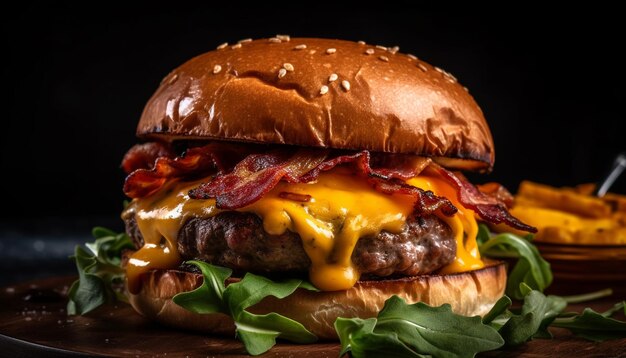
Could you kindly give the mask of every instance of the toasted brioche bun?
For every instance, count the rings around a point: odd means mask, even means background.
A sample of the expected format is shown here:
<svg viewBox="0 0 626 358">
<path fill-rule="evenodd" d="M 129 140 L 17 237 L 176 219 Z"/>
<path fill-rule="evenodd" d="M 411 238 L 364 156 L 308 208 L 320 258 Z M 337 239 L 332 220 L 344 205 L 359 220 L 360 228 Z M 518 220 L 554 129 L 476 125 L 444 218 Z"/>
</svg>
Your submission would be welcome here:
<svg viewBox="0 0 626 358">
<path fill-rule="evenodd" d="M 321 340 L 337 340 L 334 322 L 337 317 L 355 317 L 366 318 L 375 317 L 383 307 L 386 300 L 395 294 L 410 303 L 423 302 L 436 307 L 449 302 L 453 311 L 466 316 L 483 315 L 488 312 L 504 292 L 506 284 L 506 269 L 504 263 L 488 261 L 486 267 L 482 269 L 463 273 L 444 275 L 423 275 L 392 280 L 370 281 L 360 281 L 349 290 L 328 292 L 315 292 L 299 289 L 287 298 L 280 300 L 270 296 L 249 310 L 255 313 L 264 313 L 275 312 L 291 318 L 301 323 Z M 207 332 L 224 335 L 234 335 L 235 326 L 231 318 L 223 314 L 195 314 L 180 307 L 172 301 L 172 297 L 181 292 L 190 291 L 200 286 L 203 280 L 200 274 L 171 270 L 154 270 L 142 276 L 142 290 L 137 294 L 129 294 L 130 303 L 140 313 L 146 317 L 170 326 Z"/>
<path fill-rule="evenodd" d="M 262 39 L 224 47 L 195 57 L 170 73 L 146 105 L 137 128 L 139 138 L 170 141 L 188 139 L 241 141 L 410 154 L 432 157 L 448 168 L 488 171 L 493 167 L 495 155 L 491 133 L 480 109 L 470 94 L 449 74 L 414 57 L 369 45 L 346 41 L 308 38 L 295 38 L 288 41 Z"/>
</svg>

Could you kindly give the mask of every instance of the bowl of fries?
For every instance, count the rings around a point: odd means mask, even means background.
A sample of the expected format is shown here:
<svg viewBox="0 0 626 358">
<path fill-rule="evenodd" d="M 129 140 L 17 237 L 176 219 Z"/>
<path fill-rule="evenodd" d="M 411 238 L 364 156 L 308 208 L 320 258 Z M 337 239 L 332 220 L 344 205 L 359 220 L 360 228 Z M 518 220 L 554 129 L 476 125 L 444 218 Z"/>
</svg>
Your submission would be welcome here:
<svg viewBox="0 0 626 358">
<path fill-rule="evenodd" d="M 619 294 L 626 295 L 626 196 L 612 193 L 599 197 L 593 195 L 595 188 L 595 184 L 585 184 L 574 187 L 558 188 L 525 180 L 520 186 L 510 212 L 523 221 L 538 228 L 538 232 L 534 237 L 534 242 L 545 259 L 550 262 L 555 278 L 554 292 L 565 293 L 571 288 L 573 292 L 611 287 Z"/>
</svg>

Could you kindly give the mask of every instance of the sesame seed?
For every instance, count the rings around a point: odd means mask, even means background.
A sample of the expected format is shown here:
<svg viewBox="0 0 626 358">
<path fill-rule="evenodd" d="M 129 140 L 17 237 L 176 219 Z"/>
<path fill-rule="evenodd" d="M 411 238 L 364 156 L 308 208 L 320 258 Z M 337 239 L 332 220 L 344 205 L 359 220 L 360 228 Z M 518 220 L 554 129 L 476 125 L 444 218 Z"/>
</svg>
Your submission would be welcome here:
<svg viewBox="0 0 626 358">
<path fill-rule="evenodd" d="M 428 72 L 426 71 L 428 70 L 426 66 L 425 66 L 421 63 L 417 62 L 419 63 L 416 64 L 419 69 L 424 72 Z"/>
<path fill-rule="evenodd" d="M 316 53 L 316 50 L 312 49 L 313 50 L 309 50 L 309 54 L 312 55 Z"/>
<path fill-rule="evenodd" d="M 228 45 L 228 43 L 226 42 L 221 44 L 217 47 L 217 50 L 220 50 L 226 48 Z"/>
<path fill-rule="evenodd" d="M 444 70 L 444 77 L 449 81 L 453 83 L 457 82 L 458 81 L 456 77 L 451 74 L 452 73 L 446 72 Z"/>
<path fill-rule="evenodd" d="M 393 54 L 397 53 L 399 50 L 400 49 L 399 46 L 395 46 L 391 48 L 388 51 Z"/>
<path fill-rule="evenodd" d="M 322 87 L 321 85 L 320 91 L 320 95 L 322 95 L 326 94 L 329 90 L 328 86 L 324 85 Z"/>
<path fill-rule="evenodd" d="M 289 42 L 290 40 L 290 36 L 288 35 L 283 35 L 279 34 L 275 36 L 277 37 L 276 38 L 282 41 Z"/>
<path fill-rule="evenodd" d="M 178 75 L 176 74 L 175 74 L 171 76 L 168 82 L 168 84 L 172 84 L 173 83 L 178 79 Z"/>
<path fill-rule="evenodd" d="M 418 60 L 418 59 L 415 55 L 409 54 L 407 54 L 408 57 L 413 60 Z"/>
<path fill-rule="evenodd" d="M 357 44 L 361 45 L 365 45 L 366 43 L 363 41 L 358 41 Z"/>
<path fill-rule="evenodd" d="M 220 71 L 221 73 L 222 67 L 219 65 L 215 65 L 212 72 L 214 73 L 212 74 L 218 74 Z"/>
<path fill-rule="evenodd" d="M 467 92 L 469 92 L 469 89 L 467 87 L 463 86 L 463 89 Z"/>
<path fill-rule="evenodd" d="M 327 54 L 332 54 L 336 53 L 337 49 L 336 51 L 336 48 L 328 48 L 326 51 Z"/>
<path fill-rule="evenodd" d="M 338 75 L 334 73 L 333 73 L 329 76 L 328 81 L 329 82 L 333 82 L 337 80 L 338 79 Z"/>
<path fill-rule="evenodd" d="M 286 73 L 287 75 L 287 70 L 285 68 L 281 68 L 278 72 L 278 77 L 279 79 L 285 77 Z"/>
<path fill-rule="evenodd" d="M 253 41 L 252 40 L 251 38 L 248 38 L 240 40 L 239 39 L 238 43 L 241 44 L 249 42 Z"/>
<path fill-rule="evenodd" d="M 382 61 L 387 62 L 389 61 L 388 57 L 384 56 L 379 56 L 379 59 Z"/>
<path fill-rule="evenodd" d="M 388 49 L 388 48 L 384 46 L 376 45 L 375 47 L 382 50 L 387 51 Z"/>
<path fill-rule="evenodd" d="M 296 46 L 293 48 L 296 50 L 302 50 L 307 48 L 306 44 L 301 44 Z"/>
<path fill-rule="evenodd" d="M 293 72 L 294 70 L 294 66 L 290 63 L 284 63 L 283 66 L 284 69 L 290 72 Z"/>
<path fill-rule="evenodd" d="M 351 86 L 349 81 L 345 80 L 344 79 L 341 83 L 342 88 L 346 91 L 346 92 L 350 90 Z"/>
<path fill-rule="evenodd" d="M 242 45 L 243 44 L 239 43 L 234 45 L 230 48 L 233 49 L 237 49 L 242 47 Z"/>
<path fill-rule="evenodd" d="M 371 48 L 369 49 L 368 49 L 364 52 L 368 55 L 371 55 L 375 53 L 375 50 Z"/>
<path fill-rule="evenodd" d="M 280 43 L 282 42 L 279 38 L 275 37 L 271 38 L 270 38 L 267 40 L 271 43 Z"/>
<path fill-rule="evenodd" d="M 444 69 L 443 71 L 442 69 L 438 67 L 434 67 L 434 69 L 438 72 L 439 72 L 443 74 L 444 73 Z"/>
</svg>

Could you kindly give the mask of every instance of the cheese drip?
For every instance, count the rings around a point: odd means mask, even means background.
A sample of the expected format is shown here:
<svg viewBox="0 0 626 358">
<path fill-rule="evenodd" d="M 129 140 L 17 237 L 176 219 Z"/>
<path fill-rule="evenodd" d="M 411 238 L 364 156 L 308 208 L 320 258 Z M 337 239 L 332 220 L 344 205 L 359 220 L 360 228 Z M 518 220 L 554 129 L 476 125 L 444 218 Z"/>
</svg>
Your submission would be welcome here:
<svg viewBox="0 0 626 358">
<path fill-rule="evenodd" d="M 478 229 L 474 211 L 463 206 L 458 200 L 457 193 L 455 189 L 442 179 L 434 176 L 418 176 L 407 181 L 408 184 L 425 190 L 429 190 L 437 195 L 448 198 L 458 210 L 454 216 L 450 217 L 437 213 L 438 217 L 450 226 L 454 234 L 457 248 L 455 260 L 451 263 L 440 270 L 440 273 L 446 274 L 469 271 L 484 267 L 484 263 L 481 260 L 476 240 Z"/>
<path fill-rule="evenodd" d="M 400 233 L 413 209 L 413 200 L 407 195 L 388 195 L 377 192 L 365 181 L 346 170 L 336 169 L 321 174 L 315 183 L 293 184 L 281 182 L 261 199 L 252 204 L 237 211 L 254 213 L 262 219 L 264 230 L 270 234 L 279 235 L 288 230 L 296 233 L 301 237 L 304 248 L 312 263 L 309 274 L 310 282 L 323 291 L 343 290 L 352 287 L 359 278 L 360 274 L 350 259 L 359 237 L 376 235 L 383 230 L 393 233 Z M 141 274 L 153 269 L 169 269 L 177 267 L 181 261 L 177 248 L 177 235 L 182 226 L 190 217 L 210 217 L 219 214 L 213 199 L 203 200 L 190 199 L 187 192 L 206 179 L 193 182 L 170 182 L 162 190 L 148 197 L 134 200 L 127 210 L 136 217 L 138 227 L 144 239 L 145 245 L 131 256 L 127 266 L 128 287 L 131 292 L 137 293 L 141 287 L 139 278 Z M 432 177 L 418 177 L 408 181 L 408 183 L 450 198 L 459 211 L 454 217 L 438 216 L 452 228 L 457 244 L 457 256 L 454 262 L 443 269 L 445 273 L 466 271 L 482 267 L 475 240 L 477 227 L 472 211 L 464 208 L 456 200 L 456 191 L 442 180 Z M 309 195 L 312 199 L 306 203 L 279 197 L 281 192 Z"/>
</svg>

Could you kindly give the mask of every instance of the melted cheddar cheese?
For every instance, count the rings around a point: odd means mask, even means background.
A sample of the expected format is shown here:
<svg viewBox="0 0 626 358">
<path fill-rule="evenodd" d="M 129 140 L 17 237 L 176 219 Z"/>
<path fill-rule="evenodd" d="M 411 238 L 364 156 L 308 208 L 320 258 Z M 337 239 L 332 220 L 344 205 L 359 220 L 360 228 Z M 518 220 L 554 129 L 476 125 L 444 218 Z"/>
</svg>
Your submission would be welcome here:
<svg viewBox="0 0 626 358">
<path fill-rule="evenodd" d="M 237 211 L 254 213 L 262 219 L 264 230 L 270 234 L 279 235 L 288 230 L 296 233 L 301 237 L 304 248 L 312 263 L 309 274 L 310 282 L 323 291 L 343 290 L 352 287 L 359 278 L 360 274 L 351 261 L 352 252 L 360 237 L 376 235 L 383 230 L 393 233 L 400 233 L 414 207 L 412 197 L 398 194 L 388 195 L 377 192 L 367 182 L 345 170 L 335 168 L 334 171 L 321 173 L 316 183 L 292 184 L 281 182 L 258 201 Z M 177 251 L 177 238 L 179 229 L 190 217 L 209 217 L 220 213 L 213 199 L 203 200 L 190 199 L 187 192 L 206 179 L 193 182 L 171 182 L 158 192 L 148 197 L 134 200 L 127 210 L 134 215 L 145 242 L 144 246 L 132 255 L 127 265 L 128 290 L 137 293 L 140 289 L 139 275 L 152 269 L 166 269 L 178 267 L 181 259 Z M 453 230 L 457 244 L 457 255 L 455 261 L 442 270 L 446 273 L 466 271 L 482 267 L 475 240 L 477 227 L 473 212 L 460 205 L 456 199 L 456 191 L 442 180 L 431 176 L 420 176 L 407 181 L 410 184 L 449 198 L 460 211 L 452 217 L 440 216 Z M 281 197 L 280 192 L 308 195 L 312 198 L 307 202 L 296 201 Z"/>
</svg>

